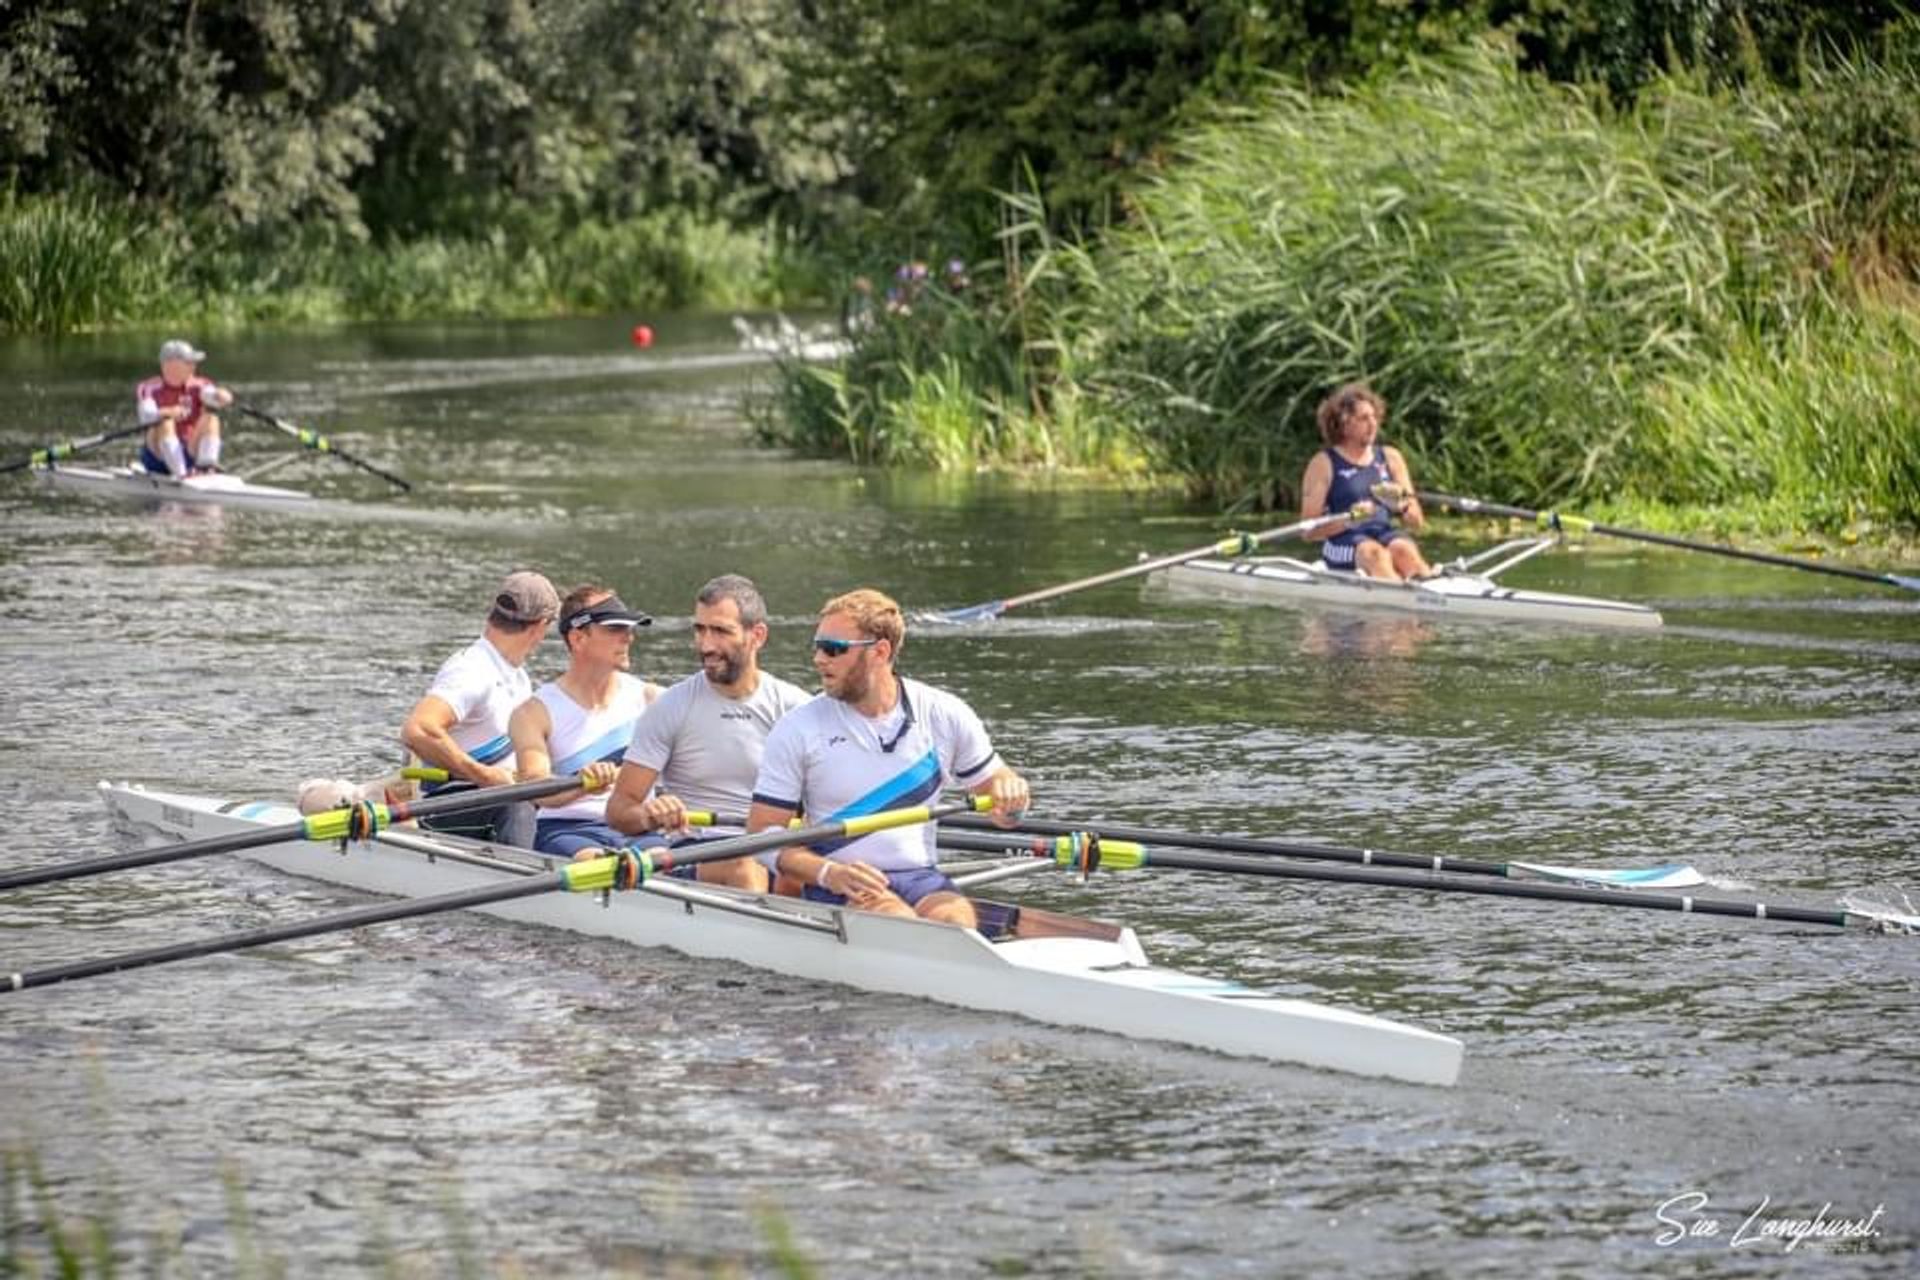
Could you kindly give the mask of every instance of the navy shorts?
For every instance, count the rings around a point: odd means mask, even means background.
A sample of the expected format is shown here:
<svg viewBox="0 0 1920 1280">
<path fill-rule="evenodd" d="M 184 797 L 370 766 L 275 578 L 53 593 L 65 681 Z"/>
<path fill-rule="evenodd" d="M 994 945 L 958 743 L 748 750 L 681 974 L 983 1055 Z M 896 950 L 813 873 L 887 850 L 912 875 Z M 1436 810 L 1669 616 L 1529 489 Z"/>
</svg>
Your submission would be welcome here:
<svg viewBox="0 0 1920 1280">
<path fill-rule="evenodd" d="M 1356 565 L 1356 549 L 1361 542 L 1372 541 L 1389 548 L 1395 541 L 1409 536 L 1403 530 L 1388 528 L 1369 530 L 1352 530 L 1327 540 L 1322 547 L 1322 560 L 1329 569 L 1352 570 Z"/>
<path fill-rule="evenodd" d="M 926 897 L 941 891 L 959 892 L 952 879 L 935 867 L 922 867 L 886 873 L 891 890 L 910 906 L 915 906 Z M 815 884 L 807 884 L 802 894 L 807 900 L 838 905 L 847 903 L 847 897 L 826 890 Z"/>
<path fill-rule="evenodd" d="M 534 844 L 535 851 L 549 856 L 570 858 L 582 850 L 593 849 L 611 850 L 646 845 L 648 840 L 627 835 L 602 822 L 590 819 L 540 818 L 537 823 Z"/>
</svg>

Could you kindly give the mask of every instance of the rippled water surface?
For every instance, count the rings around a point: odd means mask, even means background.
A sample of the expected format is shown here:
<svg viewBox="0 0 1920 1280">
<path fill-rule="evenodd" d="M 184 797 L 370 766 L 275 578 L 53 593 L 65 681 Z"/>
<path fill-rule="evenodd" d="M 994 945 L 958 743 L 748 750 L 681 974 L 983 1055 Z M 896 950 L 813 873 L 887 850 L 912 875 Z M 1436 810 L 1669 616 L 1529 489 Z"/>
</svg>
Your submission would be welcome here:
<svg viewBox="0 0 1920 1280">
<path fill-rule="evenodd" d="M 282 1261 L 291 1273 L 445 1273 L 461 1255 L 511 1274 L 771 1271 L 781 1230 L 827 1274 L 1426 1275 L 1911 1274 L 1920 1260 L 1920 939 L 1315 883 L 1165 873 L 1019 883 L 1025 900 L 1131 923 L 1158 961 L 1421 1024 L 1466 1042 L 1461 1084 L 1445 1091 L 1265 1065 L 862 993 L 468 916 L 445 916 L 0 997 L 0 1128 L 75 1219 L 110 1211 L 128 1251 L 218 1275 Z M 512 566 L 609 583 L 662 618 L 636 645 L 636 666 L 664 679 L 692 670 L 685 616 L 698 583 L 731 569 L 759 579 L 778 618 L 766 665 L 803 681 L 811 612 L 831 592 L 870 582 L 917 606 L 970 604 L 1206 541 L 1216 526 L 1165 497 L 992 479 L 872 475 L 755 450 L 737 404 L 752 372 L 722 319 L 681 318 L 647 354 L 620 349 L 621 323 L 415 329 L 220 342 L 208 371 L 420 481 L 410 499 L 324 458 L 272 473 L 329 499 L 319 517 L 100 505 L 9 476 L 0 483 L 0 792 L 9 812 L 6 865 L 59 861 L 117 847 L 92 786 L 105 776 L 228 796 L 288 798 L 306 776 L 371 776 L 392 761 L 397 725 L 442 658 L 473 635 L 492 585 Z M 1920 613 L 1912 599 L 1823 578 L 1599 542 L 1522 565 L 1511 584 L 1656 603 L 1667 631 L 1633 636 L 1202 605 L 1121 583 L 983 626 L 912 634 L 906 669 L 967 696 L 1036 787 L 1044 813 L 1506 860 L 1692 861 L 1725 893 L 1831 907 L 1841 895 L 1920 896 Z M 218 858 L 0 897 L 0 968 L 12 970 L 325 913 L 361 899 L 240 860 Z M 116 425 L 154 344 L 144 337 L 0 348 L 11 386 L 3 453 Z M 1875 1233 L 1851 1250 L 1756 1236 L 1780 1218 L 1870 1218 Z M 235 424 L 228 459 L 243 471 L 286 442 Z"/>
</svg>

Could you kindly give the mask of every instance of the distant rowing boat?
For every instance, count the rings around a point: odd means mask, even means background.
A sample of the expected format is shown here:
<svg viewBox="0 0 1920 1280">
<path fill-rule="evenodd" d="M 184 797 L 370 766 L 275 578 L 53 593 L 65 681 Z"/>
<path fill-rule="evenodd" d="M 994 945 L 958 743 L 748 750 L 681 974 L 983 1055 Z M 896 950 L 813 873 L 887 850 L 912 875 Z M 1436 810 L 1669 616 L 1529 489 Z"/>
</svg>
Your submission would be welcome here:
<svg viewBox="0 0 1920 1280">
<path fill-rule="evenodd" d="M 1464 1053 L 1459 1040 L 1374 1016 L 1255 991 L 1235 983 L 1153 966 L 1130 928 L 1023 906 L 976 899 L 982 926 L 975 930 L 679 881 L 654 879 L 640 892 L 615 894 L 606 901 L 572 894 L 544 895 L 482 908 L 488 914 L 844 985 L 1244 1056 L 1424 1084 L 1453 1085 Z M 296 840 L 249 850 L 245 855 L 283 871 L 374 893 L 415 897 L 493 883 L 551 868 L 554 863 L 529 852 L 398 830 L 341 855 L 328 845 Z M 102 782 L 102 798 L 117 824 L 179 840 L 213 836 L 297 821 L 297 812 L 280 804 L 218 800 Z"/>
<path fill-rule="evenodd" d="M 1556 544 L 1555 538 L 1531 538 L 1505 543 L 1443 569 L 1439 576 L 1416 582 L 1388 582 L 1287 557 L 1191 560 L 1160 571 L 1158 576 L 1173 595 L 1285 605 L 1294 604 L 1393 610 L 1429 616 L 1635 629 L 1659 628 L 1663 621 L 1657 610 L 1637 604 L 1573 595 L 1508 588 L 1494 581 L 1497 574 Z M 1485 569 L 1478 566 L 1501 555 L 1507 558 Z"/>
<path fill-rule="evenodd" d="M 99 498 L 155 503 L 168 502 L 278 510 L 310 509 L 320 502 L 311 493 L 259 484 L 229 473 L 198 474 L 180 478 L 148 472 L 136 466 L 121 466 L 104 469 L 64 465 L 37 467 L 33 472 L 51 487 Z"/>
</svg>

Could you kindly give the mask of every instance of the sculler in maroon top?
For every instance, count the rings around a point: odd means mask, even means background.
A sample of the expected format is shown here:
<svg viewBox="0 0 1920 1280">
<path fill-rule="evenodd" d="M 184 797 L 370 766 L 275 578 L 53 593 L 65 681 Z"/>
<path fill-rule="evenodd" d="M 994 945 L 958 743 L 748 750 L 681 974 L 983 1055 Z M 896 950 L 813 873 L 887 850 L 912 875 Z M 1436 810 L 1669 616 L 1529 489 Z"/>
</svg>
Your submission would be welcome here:
<svg viewBox="0 0 1920 1280">
<path fill-rule="evenodd" d="M 213 411 L 233 403 L 233 395 L 197 373 L 197 366 L 206 356 L 183 339 L 166 341 L 159 350 L 160 374 L 140 382 L 135 393 L 139 423 L 148 427 L 139 459 L 148 472 L 165 473 L 180 478 L 194 472 L 218 471 L 221 447 L 220 420 Z"/>
</svg>

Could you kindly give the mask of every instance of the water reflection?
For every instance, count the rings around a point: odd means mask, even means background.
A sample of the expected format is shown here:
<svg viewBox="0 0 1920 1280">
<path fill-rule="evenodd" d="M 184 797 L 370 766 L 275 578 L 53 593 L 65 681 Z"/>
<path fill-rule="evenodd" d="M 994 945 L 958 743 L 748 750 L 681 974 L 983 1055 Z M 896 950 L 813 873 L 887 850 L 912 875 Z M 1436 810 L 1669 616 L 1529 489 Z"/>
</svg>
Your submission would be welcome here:
<svg viewBox="0 0 1920 1280">
<path fill-rule="evenodd" d="M 1321 697 L 1336 702 L 1359 702 L 1370 714 L 1396 716 L 1413 712 L 1421 701 L 1426 682 L 1415 657 L 1433 636 L 1431 625 L 1418 617 L 1358 615 L 1314 612 L 1304 615 L 1298 644 L 1299 652 L 1310 661 L 1304 665 L 1303 678 L 1313 683 Z"/>
<path fill-rule="evenodd" d="M 228 529 L 226 509 L 217 505 L 196 503 L 162 502 L 151 507 L 153 517 L 145 526 L 150 530 L 156 563 L 164 564 L 185 564 L 197 562 L 226 549 Z"/>
</svg>

